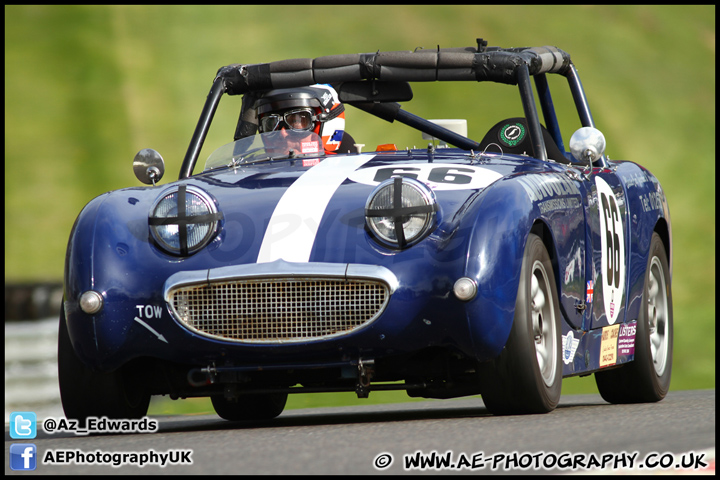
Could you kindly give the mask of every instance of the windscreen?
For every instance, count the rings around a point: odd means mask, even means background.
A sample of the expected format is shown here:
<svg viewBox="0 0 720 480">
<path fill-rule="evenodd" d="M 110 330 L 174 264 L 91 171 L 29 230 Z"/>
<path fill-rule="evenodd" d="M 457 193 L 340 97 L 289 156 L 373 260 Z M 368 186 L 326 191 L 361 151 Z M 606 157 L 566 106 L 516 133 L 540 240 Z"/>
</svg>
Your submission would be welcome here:
<svg viewBox="0 0 720 480">
<path fill-rule="evenodd" d="M 232 166 L 273 160 L 324 155 L 321 138 L 313 132 L 286 130 L 279 130 L 243 138 L 234 142 L 221 146 L 209 156 L 204 167 L 204 171 L 222 167 Z"/>
</svg>

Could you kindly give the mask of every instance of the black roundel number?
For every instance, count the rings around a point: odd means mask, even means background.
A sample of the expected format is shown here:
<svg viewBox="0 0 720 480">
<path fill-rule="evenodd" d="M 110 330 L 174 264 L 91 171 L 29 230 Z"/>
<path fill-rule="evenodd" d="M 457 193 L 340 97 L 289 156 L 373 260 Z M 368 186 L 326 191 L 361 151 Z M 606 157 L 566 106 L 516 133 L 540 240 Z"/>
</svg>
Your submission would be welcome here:
<svg viewBox="0 0 720 480">
<path fill-rule="evenodd" d="M 619 222 L 619 211 L 613 196 L 609 197 L 603 193 L 600 194 L 603 211 L 605 218 L 606 234 L 607 264 L 606 279 L 608 285 L 616 288 L 620 288 L 620 250 L 621 246 L 620 242 L 620 238 L 616 230 L 616 226 Z"/>
<path fill-rule="evenodd" d="M 621 204 L 618 197 L 607 182 L 600 177 L 596 177 L 595 181 L 597 188 L 598 213 L 600 222 L 599 234 L 601 242 L 601 257 L 602 289 L 603 302 L 608 323 L 612 325 L 619 319 L 623 303 L 625 287 L 625 262 L 626 258 L 624 229 L 623 224 L 623 215 L 620 209 Z"/>
<path fill-rule="evenodd" d="M 430 170 L 426 180 L 434 183 L 455 184 L 467 184 L 471 183 L 473 174 L 476 170 L 459 167 L 435 167 Z M 422 181 L 426 179 L 418 178 L 428 170 L 410 167 L 406 168 L 399 168 L 391 167 L 378 169 L 373 180 L 378 183 L 398 175 L 408 177 Z"/>
<path fill-rule="evenodd" d="M 430 182 L 441 183 L 466 184 L 471 183 L 472 176 L 464 175 L 460 172 L 472 173 L 474 170 L 459 168 L 440 167 L 432 169 L 428 178 Z"/>
</svg>

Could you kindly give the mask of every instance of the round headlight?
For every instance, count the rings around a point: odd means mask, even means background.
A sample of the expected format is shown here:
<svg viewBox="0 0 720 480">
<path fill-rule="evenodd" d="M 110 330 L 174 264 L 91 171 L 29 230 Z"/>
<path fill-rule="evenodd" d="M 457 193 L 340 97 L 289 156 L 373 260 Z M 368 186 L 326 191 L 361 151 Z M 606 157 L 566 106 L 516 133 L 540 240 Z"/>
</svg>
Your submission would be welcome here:
<svg viewBox="0 0 720 480">
<path fill-rule="evenodd" d="M 177 255 L 185 256 L 193 253 L 204 247 L 213 237 L 217 230 L 218 223 L 222 216 L 211 197 L 206 193 L 198 188 L 188 185 L 181 185 L 164 193 L 156 202 L 150 213 L 149 223 L 152 236 L 159 246 L 168 252 Z"/>
<path fill-rule="evenodd" d="M 424 184 L 411 178 L 398 176 L 389 179 L 379 184 L 369 197 L 365 208 L 366 222 L 369 228 L 378 239 L 393 246 L 402 248 L 420 240 L 433 226 L 437 210 L 437 203 L 433 192 Z"/>
</svg>

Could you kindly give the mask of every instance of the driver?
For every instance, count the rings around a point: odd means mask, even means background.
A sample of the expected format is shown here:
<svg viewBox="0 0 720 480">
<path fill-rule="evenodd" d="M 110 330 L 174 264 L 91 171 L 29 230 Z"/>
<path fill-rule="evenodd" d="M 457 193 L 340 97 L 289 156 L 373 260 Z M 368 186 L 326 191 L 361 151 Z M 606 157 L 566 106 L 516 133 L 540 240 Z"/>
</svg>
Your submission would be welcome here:
<svg viewBox="0 0 720 480">
<path fill-rule="evenodd" d="M 292 143 L 300 143 L 309 136 L 304 132 L 315 132 L 322 140 L 322 145 L 326 153 L 337 153 L 341 151 L 340 146 L 344 136 L 345 120 L 344 105 L 339 102 L 337 92 L 329 85 L 316 84 L 312 86 L 295 88 L 270 90 L 262 95 L 255 104 L 258 116 L 258 125 L 259 133 L 264 133 L 278 131 Z"/>
</svg>

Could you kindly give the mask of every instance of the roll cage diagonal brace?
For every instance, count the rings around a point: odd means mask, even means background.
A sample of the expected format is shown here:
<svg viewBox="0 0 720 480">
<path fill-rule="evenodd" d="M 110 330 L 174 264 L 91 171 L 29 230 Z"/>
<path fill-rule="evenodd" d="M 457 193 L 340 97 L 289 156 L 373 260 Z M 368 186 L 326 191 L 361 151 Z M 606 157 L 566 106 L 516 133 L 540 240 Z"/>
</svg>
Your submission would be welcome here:
<svg viewBox="0 0 720 480">
<path fill-rule="evenodd" d="M 479 143 L 409 112 L 402 110 L 400 104 L 392 102 L 373 103 L 371 102 L 350 102 L 349 104 L 355 107 L 378 117 L 391 123 L 396 120 L 411 127 L 415 128 L 427 134 L 463 149 L 470 150 L 478 148 Z"/>
</svg>

